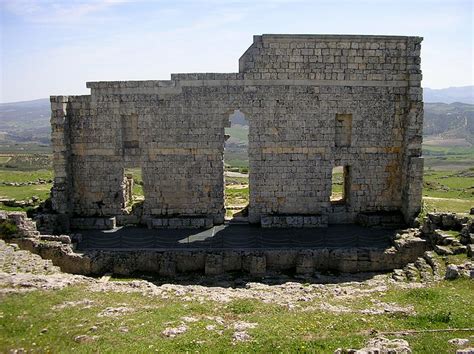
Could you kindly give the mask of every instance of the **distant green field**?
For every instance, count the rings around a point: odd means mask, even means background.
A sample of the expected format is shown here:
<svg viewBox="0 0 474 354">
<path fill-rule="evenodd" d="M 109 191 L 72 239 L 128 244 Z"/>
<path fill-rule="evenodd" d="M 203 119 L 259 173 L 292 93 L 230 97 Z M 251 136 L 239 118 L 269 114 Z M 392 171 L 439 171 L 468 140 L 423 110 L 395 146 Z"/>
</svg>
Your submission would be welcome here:
<svg viewBox="0 0 474 354">
<path fill-rule="evenodd" d="M 47 154 L 25 154 L 4 154 L 0 156 L 0 170 L 23 171 L 28 171 L 43 170 L 52 169 L 52 156 Z"/>
<path fill-rule="evenodd" d="M 247 128 L 237 125 L 238 126 L 233 126 L 229 128 L 225 128 L 225 133 L 230 135 L 233 138 L 247 144 L 248 144 L 249 139 L 248 138 L 249 131 L 247 126 Z"/>
<path fill-rule="evenodd" d="M 230 166 L 237 167 L 242 168 L 240 167 L 248 168 L 249 166 L 248 153 L 245 149 L 245 151 L 230 151 L 226 150 L 224 158 L 225 164 Z"/>
<path fill-rule="evenodd" d="M 474 147 L 453 147 L 435 146 L 423 145 L 423 156 L 425 160 L 425 169 L 443 170 L 464 169 L 474 166 Z"/>
<path fill-rule="evenodd" d="M 0 144 L 0 153 L 5 154 L 3 153 L 8 153 L 19 154 L 17 153 L 26 154 L 31 154 L 35 153 L 44 154 L 48 154 L 52 153 L 52 147 L 47 145 L 32 143 L 26 143 L 22 144 L 18 143 L 17 144 L 11 143 L 6 144 Z"/>
</svg>

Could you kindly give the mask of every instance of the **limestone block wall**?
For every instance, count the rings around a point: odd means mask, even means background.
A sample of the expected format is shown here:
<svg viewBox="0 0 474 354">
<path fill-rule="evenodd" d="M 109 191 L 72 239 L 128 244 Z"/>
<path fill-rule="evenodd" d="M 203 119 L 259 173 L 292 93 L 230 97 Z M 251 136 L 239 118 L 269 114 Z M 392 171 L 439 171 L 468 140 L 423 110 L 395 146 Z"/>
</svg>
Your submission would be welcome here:
<svg viewBox="0 0 474 354">
<path fill-rule="evenodd" d="M 238 108 L 245 114 L 249 124 L 250 194 L 249 220 L 256 223 L 267 215 L 324 215 L 332 223 L 353 222 L 359 212 L 402 211 L 409 222 L 420 209 L 423 162 L 421 157 L 422 103 L 419 37 L 376 36 L 264 35 L 254 37 L 254 42 L 240 59 L 240 73 L 172 74 L 169 81 L 90 82 L 91 96 L 52 97 L 52 118 L 56 176 L 52 202 L 58 212 L 84 216 L 118 216 L 124 208 L 123 169 L 129 167 L 142 167 L 145 194 L 144 215 L 150 217 L 202 216 L 213 218 L 214 223 L 222 223 L 224 214 L 224 191 L 223 166 L 224 128 L 229 125 L 229 114 Z M 347 186 L 344 203 L 331 203 L 331 173 L 334 166 L 345 166 Z"/>
</svg>

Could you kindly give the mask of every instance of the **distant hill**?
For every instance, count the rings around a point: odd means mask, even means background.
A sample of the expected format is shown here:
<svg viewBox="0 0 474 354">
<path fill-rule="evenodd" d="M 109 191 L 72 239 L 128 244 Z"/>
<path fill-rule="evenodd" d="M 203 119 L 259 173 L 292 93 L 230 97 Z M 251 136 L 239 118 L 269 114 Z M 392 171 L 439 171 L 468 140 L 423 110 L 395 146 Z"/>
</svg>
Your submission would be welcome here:
<svg viewBox="0 0 474 354">
<path fill-rule="evenodd" d="M 441 103 L 424 103 L 424 127 L 423 132 L 426 140 L 434 138 L 448 140 L 456 139 L 458 145 L 466 145 L 464 146 L 474 145 L 474 105 L 456 102 L 451 104 Z"/>
<path fill-rule="evenodd" d="M 18 102 L 0 104 L 0 142 L 16 142 L 20 143 L 29 142 L 35 142 L 43 144 L 49 144 L 51 131 L 50 124 L 50 103 L 49 99 L 38 99 L 38 100 Z"/>
<path fill-rule="evenodd" d="M 453 87 L 441 89 L 436 89 L 424 88 L 424 102 L 435 103 L 450 103 L 459 102 L 463 103 L 474 104 L 474 86 L 465 86 L 461 87 Z"/>
<path fill-rule="evenodd" d="M 443 139 L 453 141 L 462 145 L 474 145 L 474 86 L 466 86 L 435 90 L 424 88 L 424 95 L 425 102 L 424 129 L 425 140 L 430 139 Z M 50 104 L 49 99 L 38 99 L 38 100 L 0 104 L 0 144 L 13 143 L 29 143 L 50 144 Z M 240 111 L 236 111 L 231 116 L 232 128 L 227 132 L 232 136 L 228 143 L 234 145 L 248 145 L 248 122 Z"/>
</svg>

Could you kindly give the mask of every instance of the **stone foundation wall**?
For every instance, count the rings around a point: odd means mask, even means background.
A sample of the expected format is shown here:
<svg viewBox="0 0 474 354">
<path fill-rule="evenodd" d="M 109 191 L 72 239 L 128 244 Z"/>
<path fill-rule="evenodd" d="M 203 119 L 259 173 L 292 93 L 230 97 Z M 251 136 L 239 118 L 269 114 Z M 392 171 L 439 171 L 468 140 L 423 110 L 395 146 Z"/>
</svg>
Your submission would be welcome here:
<svg viewBox="0 0 474 354">
<path fill-rule="evenodd" d="M 52 203 L 57 212 L 81 216 L 114 216 L 122 214 L 125 204 L 122 181 L 125 167 L 142 167 L 145 198 L 143 221 L 155 218 L 212 218 L 214 224 L 222 223 L 224 215 L 223 151 L 225 139 L 224 128 L 229 125 L 229 114 L 238 109 L 244 113 L 249 123 L 250 197 L 249 222 L 260 223 L 263 218 L 289 214 L 300 217 L 323 216 L 331 223 L 355 222 L 358 213 L 402 211 L 407 222 L 411 222 L 420 209 L 423 162 L 421 156 L 422 102 L 419 37 L 379 36 L 265 35 L 254 37 L 254 42 L 240 59 L 240 72 L 229 74 L 173 74 L 170 81 L 88 82 L 91 96 L 52 96 L 54 161 L 56 176 Z M 330 203 L 332 169 L 344 165 L 349 173 L 344 203 Z M 341 123 L 341 117 L 351 121 Z"/>
<path fill-rule="evenodd" d="M 351 273 L 362 272 L 387 271 L 402 267 L 422 256 L 429 246 L 418 230 L 412 229 L 401 233 L 392 241 L 393 245 L 387 249 L 371 248 L 345 248 L 283 249 L 212 249 L 208 250 L 196 249 L 146 249 L 133 251 L 107 250 L 88 251 L 80 253 L 76 252 L 74 243 L 78 235 L 44 235 L 39 233 L 34 222 L 21 212 L 0 212 L 0 224 L 7 223 L 16 225 L 15 233 L 1 236 L 8 242 L 17 244 L 20 248 L 28 250 L 50 260 L 64 272 L 87 275 L 99 275 L 110 273 L 121 275 L 129 275 L 135 273 L 152 273 L 170 277 L 180 273 L 195 272 L 216 275 L 232 271 L 245 272 L 255 276 L 264 276 L 267 272 L 294 271 L 299 274 L 310 274 L 315 271 L 332 270 Z"/>
</svg>

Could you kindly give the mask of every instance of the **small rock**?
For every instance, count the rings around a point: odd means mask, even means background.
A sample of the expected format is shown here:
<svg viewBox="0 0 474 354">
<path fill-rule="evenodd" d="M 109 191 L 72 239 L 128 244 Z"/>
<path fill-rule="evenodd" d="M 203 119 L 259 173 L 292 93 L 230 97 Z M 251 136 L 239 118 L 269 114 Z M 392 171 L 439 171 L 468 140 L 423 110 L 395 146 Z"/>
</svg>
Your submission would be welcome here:
<svg viewBox="0 0 474 354">
<path fill-rule="evenodd" d="M 446 246 L 435 245 L 434 248 L 435 252 L 439 255 L 453 255 L 453 252 L 450 247 Z"/>
<path fill-rule="evenodd" d="M 187 327 L 185 325 L 181 325 L 181 326 L 174 328 L 164 328 L 166 329 L 162 331 L 162 334 L 167 337 L 172 338 L 176 337 L 176 336 L 186 332 L 187 331 Z"/>
<path fill-rule="evenodd" d="M 466 348 L 462 349 L 458 349 L 456 352 L 456 354 L 474 354 L 474 348 Z"/>
<path fill-rule="evenodd" d="M 191 323 L 199 321 L 199 319 L 198 318 L 185 316 L 180 319 L 183 321 L 189 323 Z"/>
<path fill-rule="evenodd" d="M 460 346 L 464 346 L 468 344 L 469 344 L 470 340 L 469 339 L 455 338 L 450 340 L 447 342 L 453 345 Z"/>
<path fill-rule="evenodd" d="M 448 280 L 452 280 L 456 279 L 460 277 L 460 273 L 458 268 L 456 265 L 450 264 L 449 264 L 446 269 L 445 279 Z"/>
<path fill-rule="evenodd" d="M 243 331 L 247 329 L 252 329 L 254 328 L 259 324 L 255 323 L 250 323 L 242 321 L 239 321 L 234 324 L 234 329 L 237 331 Z"/>
<path fill-rule="evenodd" d="M 113 317 L 120 316 L 126 313 L 128 313 L 134 311 L 130 308 L 126 307 L 117 307 L 115 308 L 111 307 L 107 307 L 106 309 L 101 312 L 96 316 L 101 317 Z"/>
<path fill-rule="evenodd" d="M 95 332 L 99 329 L 98 328 L 97 326 L 92 326 L 89 330 L 89 331 L 94 332 Z"/>
<path fill-rule="evenodd" d="M 47 328 L 43 328 L 40 332 L 42 334 L 49 332 L 48 331 L 48 329 Z"/>
<path fill-rule="evenodd" d="M 212 331 L 216 329 L 216 326 L 214 325 L 207 325 L 205 328 L 207 329 L 205 330 Z"/>
<path fill-rule="evenodd" d="M 247 332 L 243 331 L 237 331 L 235 332 L 234 333 L 232 337 L 234 343 L 235 342 L 243 342 L 250 341 L 251 339 L 251 337 Z"/>
<path fill-rule="evenodd" d="M 74 341 L 78 343 L 86 343 L 94 341 L 96 338 L 96 337 L 85 335 L 79 335 L 75 337 L 74 336 Z"/>
<path fill-rule="evenodd" d="M 129 331 L 130 330 L 126 327 L 120 327 L 118 328 L 119 332 L 124 333 L 128 333 Z"/>
</svg>

